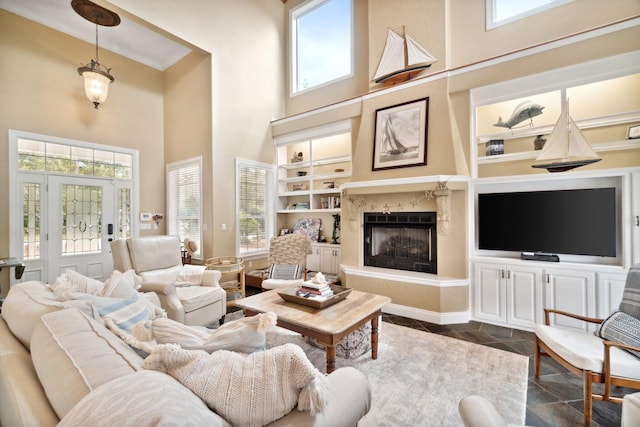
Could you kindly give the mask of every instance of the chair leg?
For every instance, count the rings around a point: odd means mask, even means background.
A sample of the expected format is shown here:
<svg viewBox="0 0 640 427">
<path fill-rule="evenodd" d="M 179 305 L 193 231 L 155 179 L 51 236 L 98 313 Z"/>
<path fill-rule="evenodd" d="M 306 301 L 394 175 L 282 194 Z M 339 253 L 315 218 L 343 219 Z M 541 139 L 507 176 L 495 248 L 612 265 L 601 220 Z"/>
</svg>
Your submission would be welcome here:
<svg viewBox="0 0 640 427">
<path fill-rule="evenodd" d="M 539 341 L 538 337 L 535 337 L 534 344 L 534 362 L 535 374 L 535 378 L 538 379 L 540 375 L 540 348 Z"/>
<path fill-rule="evenodd" d="M 585 427 L 590 427 L 592 419 L 592 407 L 593 403 L 592 390 L 592 380 L 591 371 L 583 371 L 583 387 L 584 409 L 584 423 Z"/>
</svg>

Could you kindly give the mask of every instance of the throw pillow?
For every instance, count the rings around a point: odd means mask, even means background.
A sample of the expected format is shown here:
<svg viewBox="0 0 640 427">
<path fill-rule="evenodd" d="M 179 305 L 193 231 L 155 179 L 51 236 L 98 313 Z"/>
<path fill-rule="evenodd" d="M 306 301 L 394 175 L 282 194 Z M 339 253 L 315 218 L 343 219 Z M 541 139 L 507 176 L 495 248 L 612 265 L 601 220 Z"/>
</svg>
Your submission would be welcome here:
<svg viewBox="0 0 640 427">
<path fill-rule="evenodd" d="M 635 265 L 630 268 L 626 278 L 625 289 L 624 289 L 621 302 L 619 306 L 619 310 L 637 319 L 640 319 L 640 265 Z"/>
<path fill-rule="evenodd" d="M 301 265 L 297 264 L 272 264 L 269 268 L 269 279 L 288 280 L 293 280 L 300 279 L 302 276 L 303 270 Z"/>
<path fill-rule="evenodd" d="M 626 344 L 635 347 L 640 348 L 640 320 L 633 317 L 621 311 L 616 310 L 606 319 L 600 325 L 595 332 L 597 336 L 610 341 Z M 628 350 L 631 353 L 640 359 L 640 352 Z"/>
<path fill-rule="evenodd" d="M 155 309 L 149 301 L 142 297 L 135 291 L 127 298 L 103 297 L 87 294 L 76 294 L 76 299 L 87 300 L 96 308 L 100 317 L 104 320 L 107 318 L 112 319 L 119 328 L 124 330 L 130 332 L 135 325 L 142 321 L 151 320 L 155 319 L 157 315 Z"/>
<path fill-rule="evenodd" d="M 97 294 L 104 286 L 103 282 L 97 280 L 83 275 L 74 270 L 66 270 L 55 280 L 53 285 L 47 285 L 59 301 L 66 301 L 74 298 L 72 296 L 73 292 L 78 292 L 90 294 Z"/>
<path fill-rule="evenodd" d="M 137 289 L 141 288 L 142 279 L 135 274 L 134 270 L 130 270 L 124 273 L 115 270 L 105 282 L 103 287 L 96 295 L 103 297 L 124 298 L 130 298 L 133 294 L 137 293 Z"/>
<path fill-rule="evenodd" d="M 66 270 L 62 275 L 66 275 L 70 283 L 75 286 L 76 290 L 79 292 L 95 294 L 103 287 L 103 282 L 83 275 L 73 270 Z"/>
<path fill-rule="evenodd" d="M 174 344 L 157 345 L 143 363 L 143 368 L 161 371 L 173 377 L 203 400 L 210 408 L 234 425 L 251 426 L 264 426 L 288 414 L 297 405 L 298 409 L 304 411 L 309 410 L 312 415 L 323 411 L 327 404 L 328 392 L 328 379 L 313 366 L 300 347 L 290 343 L 264 351 L 247 355 L 223 350 L 209 354 L 202 350 L 185 350 Z"/>
<path fill-rule="evenodd" d="M 133 334 L 136 339 L 147 342 L 153 340 L 159 344 L 175 343 L 186 349 L 192 349 L 203 350 L 209 353 L 219 350 L 226 350 L 247 353 L 251 353 L 264 350 L 266 346 L 266 333 L 276 327 L 277 315 L 272 312 L 268 312 L 249 317 L 245 317 L 225 324 L 214 330 L 202 329 L 186 325 L 167 318 L 138 323 L 133 329 Z"/>
</svg>

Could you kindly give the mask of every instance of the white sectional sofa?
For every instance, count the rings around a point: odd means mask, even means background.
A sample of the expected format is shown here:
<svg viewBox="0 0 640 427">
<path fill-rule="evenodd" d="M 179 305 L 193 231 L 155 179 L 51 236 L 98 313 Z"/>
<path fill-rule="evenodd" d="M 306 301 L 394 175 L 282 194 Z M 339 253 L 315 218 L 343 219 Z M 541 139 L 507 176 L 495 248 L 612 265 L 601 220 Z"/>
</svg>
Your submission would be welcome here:
<svg viewBox="0 0 640 427">
<path fill-rule="evenodd" d="M 171 377 L 163 373 L 143 369 L 141 357 L 94 318 L 86 315 L 82 305 L 75 308 L 61 308 L 46 286 L 38 282 L 26 282 L 12 287 L 2 307 L 0 322 L 0 423 L 3 427 L 24 426 L 34 427 L 59 425 L 126 426 L 167 425 L 230 426 L 228 422 L 210 409 L 194 394 Z M 354 426 L 370 409 L 371 391 L 366 376 L 352 368 L 341 368 L 328 375 L 330 402 L 323 412 L 312 417 L 308 412 L 294 410 L 269 425 L 276 426 Z"/>
</svg>

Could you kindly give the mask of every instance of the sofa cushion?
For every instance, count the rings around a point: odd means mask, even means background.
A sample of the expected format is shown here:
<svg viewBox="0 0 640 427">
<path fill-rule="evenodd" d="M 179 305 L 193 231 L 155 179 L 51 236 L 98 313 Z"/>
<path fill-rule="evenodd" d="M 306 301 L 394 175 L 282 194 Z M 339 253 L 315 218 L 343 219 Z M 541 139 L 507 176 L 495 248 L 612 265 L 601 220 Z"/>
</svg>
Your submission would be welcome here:
<svg viewBox="0 0 640 427">
<path fill-rule="evenodd" d="M 92 313 L 92 308 L 90 302 L 86 301 L 73 301 L 62 302 L 57 300 L 52 292 L 43 283 L 35 281 L 26 282 L 12 285 L 3 304 L 1 314 L 11 331 L 20 341 L 25 347 L 30 348 L 33 330 L 44 314 L 60 310 L 68 306 L 76 306 L 86 313 Z"/>
<path fill-rule="evenodd" d="M 595 372 L 601 372 L 604 360 L 604 346 L 602 338 L 589 333 L 544 325 L 536 324 L 535 335 L 544 342 L 553 351 L 565 360 L 578 368 Z M 629 353 L 619 348 L 611 348 L 611 372 L 613 376 L 640 379 L 639 359 Z"/>
<path fill-rule="evenodd" d="M 39 381 L 31 360 L 31 356 L 27 350 L 10 331 L 5 321 L 0 318 L 0 426 L 55 426 L 59 420 L 56 414 L 51 406 Z"/>
<path fill-rule="evenodd" d="M 121 376 L 140 370 L 142 359 L 130 348 L 102 325 L 76 309 L 65 309 L 44 315 L 34 329 L 31 341 L 31 357 L 39 379 L 51 404 L 58 416 L 62 418 L 85 396 L 101 385 Z"/>
<path fill-rule="evenodd" d="M 633 317 L 621 311 L 616 310 L 600 324 L 595 333 L 598 336 L 607 340 L 624 344 L 640 348 L 640 320 Z M 640 352 L 633 351 L 628 351 L 640 359 Z"/>
<path fill-rule="evenodd" d="M 102 385 L 80 400 L 59 423 L 57 427 L 72 427 L 84 425 L 98 427 L 118 427 L 159 426 L 231 426 L 225 420 L 213 412 L 196 396 L 168 375 L 153 371 L 141 371 L 114 379 Z"/>
</svg>

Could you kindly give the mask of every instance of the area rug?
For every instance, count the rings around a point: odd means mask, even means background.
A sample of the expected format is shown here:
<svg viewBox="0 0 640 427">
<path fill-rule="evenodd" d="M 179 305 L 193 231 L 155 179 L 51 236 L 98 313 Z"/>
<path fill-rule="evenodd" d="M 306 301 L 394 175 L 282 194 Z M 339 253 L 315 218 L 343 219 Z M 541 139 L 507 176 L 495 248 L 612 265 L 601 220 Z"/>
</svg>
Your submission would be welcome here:
<svg viewBox="0 0 640 427">
<path fill-rule="evenodd" d="M 475 394 L 483 396 L 494 404 L 507 423 L 523 426 L 525 419 L 528 361 L 528 357 L 460 340 L 392 324 L 381 322 L 377 360 L 372 360 L 370 351 L 355 359 L 336 358 L 336 367 L 353 366 L 366 374 L 372 386 L 372 408 L 358 425 L 359 427 L 438 426 L 463 426 L 458 413 L 458 402 L 465 396 Z M 269 347 L 288 342 L 294 342 L 302 347 L 315 366 L 324 372 L 326 367 L 325 351 L 307 343 L 304 338 L 294 333 L 281 331 L 267 336 L 267 343 Z"/>
</svg>

